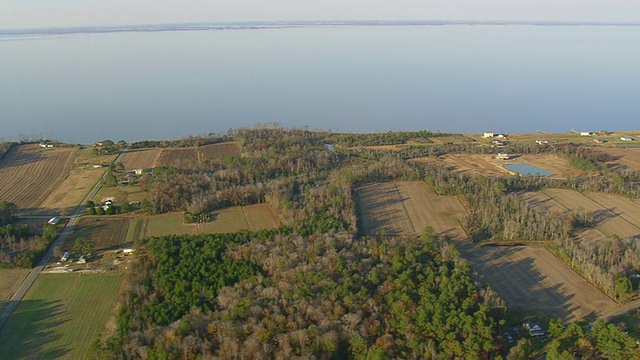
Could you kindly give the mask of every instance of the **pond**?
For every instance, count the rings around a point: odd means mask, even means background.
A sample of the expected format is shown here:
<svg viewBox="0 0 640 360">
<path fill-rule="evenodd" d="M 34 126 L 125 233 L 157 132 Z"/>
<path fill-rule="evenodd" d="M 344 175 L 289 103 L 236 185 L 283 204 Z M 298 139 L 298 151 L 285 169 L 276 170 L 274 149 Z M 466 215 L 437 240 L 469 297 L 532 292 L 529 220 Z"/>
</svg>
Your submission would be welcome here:
<svg viewBox="0 0 640 360">
<path fill-rule="evenodd" d="M 522 175 L 526 175 L 543 176 L 552 175 L 552 173 L 546 170 L 540 168 L 533 165 L 527 164 L 510 164 L 504 166 L 511 171 L 514 171 Z"/>
</svg>

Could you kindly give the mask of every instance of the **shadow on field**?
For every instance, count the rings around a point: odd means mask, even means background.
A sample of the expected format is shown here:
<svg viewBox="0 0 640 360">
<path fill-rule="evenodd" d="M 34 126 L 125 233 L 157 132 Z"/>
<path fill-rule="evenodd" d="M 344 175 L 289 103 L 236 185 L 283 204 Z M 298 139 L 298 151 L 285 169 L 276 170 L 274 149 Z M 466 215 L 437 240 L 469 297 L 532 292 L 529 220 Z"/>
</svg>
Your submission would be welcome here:
<svg viewBox="0 0 640 360">
<path fill-rule="evenodd" d="M 593 218 L 594 222 L 599 223 L 601 223 L 609 219 L 615 218 L 622 214 L 620 214 L 615 212 L 616 208 L 614 207 L 615 208 L 604 209 L 598 210 L 593 213 Z"/>
<path fill-rule="evenodd" d="M 0 357 L 8 359 L 26 358 L 30 359 L 59 358 L 65 355 L 70 349 L 60 346 L 51 346 L 50 344 L 60 339 L 61 335 L 54 329 L 67 321 L 56 318 L 62 307 L 61 301 L 49 302 L 41 300 L 22 300 L 0 331 Z"/>
<path fill-rule="evenodd" d="M 476 246 L 472 249 L 468 248 L 461 253 L 470 263 L 474 272 L 474 277 L 482 284 L 488 283 L 506 302 L 508 307 L 513 309 L 538 310 L 552 318 L 562 318 L 565 322 L 574 319 L 573 313 L 578 308 L 570 303 L 575 296 L 566 292 L 562 284 L 555 284 L 551 285 L 545 283 L 547 276 L 537 269 L 533 257 L 522 257 L 518 252 L 523 251 L 523 247 L 513 246 L 515 247 L 492 246 L 480 247 Z"/>
<path fill-rule="evenodd" d="M 38 162 L 46 158 L 43 156 L 42 151 L 48 151 L 46 150 L 37 151 L 33 152 L 31 151 L 25 152 L 18 152 L 21 146 L 14 146 L 8 153 L 4 155 L 0 161 L 0 168 L 4 168 L 17 167 L 28 164 Z"/>
</svg>

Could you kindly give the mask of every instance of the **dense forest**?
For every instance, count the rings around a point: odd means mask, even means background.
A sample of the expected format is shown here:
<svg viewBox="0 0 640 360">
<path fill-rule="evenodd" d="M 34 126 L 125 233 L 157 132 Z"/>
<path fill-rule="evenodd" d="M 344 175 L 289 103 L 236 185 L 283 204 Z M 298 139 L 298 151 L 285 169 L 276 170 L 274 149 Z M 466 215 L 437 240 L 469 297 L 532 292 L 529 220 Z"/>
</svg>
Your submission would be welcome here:
<svg viewBox="0 0 640 360">
<path fill-rule="evenodd" d="M 288 358 L 295 356 L 382 358 L 388 356 L 405 358 L 444 357 L 484 358 L 495 355 L 500 348 L 496 339 L 497 323 L 505 312 L 497 295 L 486 289 L 476 289 L 472 282 L 468 265 L 460 259 L 453 246 L 429 234 L 418 238 L 358 239 L 337 230 L 304 236 L 286 229 L 270 232 L 147 239 L 141 246 L 143 253 L 135 265 L 121 312 L 118 332 L 102 349 L 117 357 L 136 358 L 193 358 L 198 354 L 226 358 Z"/>
<path fill-rule="evenodd" d="M 494 358 L 508 353 L 498 327 L 508 314 L 499 296 L 489 288 L 472 282 L 469 266 L 448 241 L 428 232 L 419 237 L 364 236 L 361 232 L 352 190 L 360 184 L 373 181 L 426 180 L 440 195 L 456 195 L 463 199 L 470 213 L 461 223 L 475 242 L 541 241 L 607 294 L 622 301 L 634 296 L 638 286 L 630 280 L 640 264 L 640 250 L 631 239 L 613 238 L 597 246 L 574 241 L 571 234 L 593 224 L 593 215 L 582 210 L 560 215 L 531 210 L 519 194 L 551 187 L 608 192 L 634 197 L 640 196 L 640 173 L 605 168 L 606 154 L 571 144 L 556 146 L 510 144 L 510 151 L 524 153 L 556 153 L 567 157 L 573 166 L 587 170 L 587 175 L 569 178 L 469 176 L 453 173 L 446 168 L 406 161 L 411 158 L 461 152 L 488 153 L 495 150 L 472 141 L 416 146 L 410 144 L 429 142 L 428 137 L 456 135 L 424 132 L 400 132 L 377 134 L 338 134 L 265 126 L 220 135 L 182 139 L 178 142 L 131 144 L 135 146 L 195 146 L 234 139 L 242 149 L 242 155 L 175 167 L 157 168 L 139 181 L 149 196 L 144 205 L 150 213 L 181 211 L 197 221 L 206 221 L 212 209 L 267 202 L 278 217 L 280 229 L 255 233 L 150 238 L 136 244 L 138 255 L 122 301 L 117 332 L 106 342 L 97 342 L 92 351 L 96 357 L 119 358 L 289 358 L 294 357 L 343 358 Z M 615 329 L 603 326 L 579 333 L 570 325 L 559 332 L 548 355 L 559 358 L 580 348 L 584 356 L 615 358 L 606 337 L 616 337 Z M 512 348 L 509 358 L 526 358 L 531 346 L 525 340 Z M 406 143 L 399 151 L 379 151 L 361 146 Z M 630 351 L 626 338 L 621 337 L 620 351 Z"/>
</svg>

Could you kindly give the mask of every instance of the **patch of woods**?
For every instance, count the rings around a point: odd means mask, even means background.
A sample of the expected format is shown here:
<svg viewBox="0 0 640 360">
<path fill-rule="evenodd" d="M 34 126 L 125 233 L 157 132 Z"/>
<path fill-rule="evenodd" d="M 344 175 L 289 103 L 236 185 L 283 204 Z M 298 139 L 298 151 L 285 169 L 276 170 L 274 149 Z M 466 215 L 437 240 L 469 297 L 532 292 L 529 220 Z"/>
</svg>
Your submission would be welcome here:
<svg viewBox="0 0 640 360">
<path fill-rule="evenodd" d="M 496 354 L 497 323 L 504 313 L 497 295 L 486 289 L 475 289 L 468 265 L 460 260 L 454 246 L 429 234 L 419 238 L 359 239 L 338 229 L 304 236 L 290 229 L 279 230 L 237 234 L 154 238 L 148 239 L 141 245 L 123 302 L 117 333 L 100 348 L 94 347 L 96 354 L 133 358 L 195 358 L 198 354 L 205 357 L 288 358 L 299 356 L 372 358 L 395 357 L 407 358 L 446 357 L 485 358 Z"/>
<path fill-rule="evenodd" d="M 230 130 L 224 134 L 217 134 L 211 133 L 204 136 L 189 136 L 176 140 L 144 140 L 135 142 L 128 145 L 132 149 L 147 148 L 156 147 L 160 148 L 183 147 L 188 147 L 201 146 L 225 142 L 233 140 L 235 132 L 234 130 Z"/>
<path fill-rule="evenodd" d="M 565 325 L 559 318 L 551 321 L 549 325 L 549 335 L 553 338 L 545 348 L 547 359 L 636 359 L 638 355 L 638 350 L 634 339 L 628 335 L 625 327 L 612 324 L 605 324 L 599 319 L 590 326 L 583 322 Z M 529 339 L 523 338 L 509 351 L 507 359 L 527 359 L 534 358 L 534 353 L 532 343 Z"/>
<path fill-rule="evenodd" d="M 57 237 L 58 231 L 56 226 L 48 224 L 44 224 L 41 232 L 36 231 L 25 224 L 18 223 L 16 217 L 17 205 L 4 201 L 0 203 L 0 267 L 16 267 L 29 268 L 35 266 L 53 240 Z"/>
<path fill-rule="evenodd" d="M 14 145 L 16 145 L 15 143 L 9 142 L 0 142 L 0 160 L 9 152 Z"/>
</svg>

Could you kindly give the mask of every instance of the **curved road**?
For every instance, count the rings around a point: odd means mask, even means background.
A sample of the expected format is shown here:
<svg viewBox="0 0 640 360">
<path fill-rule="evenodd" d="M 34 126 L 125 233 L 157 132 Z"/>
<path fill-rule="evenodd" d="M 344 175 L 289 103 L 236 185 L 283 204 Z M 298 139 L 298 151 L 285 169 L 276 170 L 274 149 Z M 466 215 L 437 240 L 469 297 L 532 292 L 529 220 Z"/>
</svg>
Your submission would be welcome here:
<svg viewBox="0 0 640 360">
<path fill-rule="evenodd" d="M 0 315 L 0 331 L 2 330 L 8 318 L 15 309 L 37 277 L 42 271 L 53 254 L 53 248 L 64 243 L 86 208 L 85 206 L 86 202 L 94 197 L 101 188 L 108 173 L 107 171 L 96 184 L 85 198 L 81 205 L 76 209 L 75 213 L 71 216 L 69 221 L 58 237 L 49 247 L 36 267 L 31 272 L 17 291 L 13 295 Z M 117 158 L 114 160 L 114 164 L 119 163 L 127 152 L 128 148 L 119 154 Z"/>
</svg>

